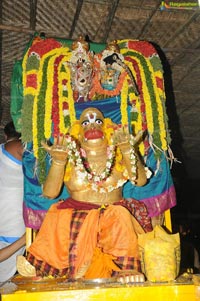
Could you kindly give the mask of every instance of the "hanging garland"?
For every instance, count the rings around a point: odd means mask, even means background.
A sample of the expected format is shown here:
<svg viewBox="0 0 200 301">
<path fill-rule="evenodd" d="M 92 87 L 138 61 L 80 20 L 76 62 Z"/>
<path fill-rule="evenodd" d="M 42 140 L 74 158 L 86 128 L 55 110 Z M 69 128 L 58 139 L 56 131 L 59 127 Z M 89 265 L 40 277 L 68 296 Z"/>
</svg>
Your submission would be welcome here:
<svg viewBox="0 0 200 301">
<path fill-rule="evenodd" d="M 161 99 L 159 89 L 157 88 L 157 84 L 153 68 L 150 63 L 150 60 L 145 58 L 144 56 L 137 52 L 133 49 L 121 48 L 121 47 L 125 45 L 127 46 L 125 41 L 122 41 L 122 44 L 119 44 L 122 53 L 128 61 L 132 63 L 135 67 L 135 61 L 139 69 L 137 73 L 141 76 L 141 80 L 137 79 L 138 86 L 140 87 L 140 94 L 139 99 L 141 103 L 140 111 L 143 117 L 146 111 L 147 126 L 146 126 L 150 135 L 152 135 L 153 143 L 160 149 L 155 151 L 155 155 L 158 157 L 160 156 L 160 150 L 165 150 L 164 151 L 168 149 L 167 139 L 166 138 L 168 134 L 166 126 L 166 115 L 163 109 L 164 107 L 162 103 L 163 99 Z M 135 123 L 137 128 L 138 119 Z M 131 64 L 128 68 L 132 69 Z M 140 126 L 142 125 L 138 124 L 138 129 Z M 146 42 L 143 43 L 146 45 Z M 142 48 L 145 49 L 145 47 Z"/>
<path fill-rule="evenodd" d="M 33 147 L 34 155 L 38 160 L 40 168 L 40 182 L 43 182 L 45 177 L 45 159 L 46 153 L 40 146 L 42 140 L 68 133 L 70 128 L 76 121 L 76 113 L 75 109 L 69 64 L 72 53 L 68 47 L 63 47 L 52 39 L 44 43 L 45 48 L 39 55 L 32 58 L 36 65 L 32 65 L 29 57 L 30 51 L 27 51 L 23 60 L 23 74 L 24 96 L 25 97 L 24 106 L 30 101 L 30 106 L 32 109 L 25 108 L 23 118 L 24 122 L 23 133 L 23 137 L 33 141 Z M 120 105 L 121 119 L 121 123 L 124 127 L 131 122 L 135 135 L 140 130 L 147 130 L 152 144 L 156 146 L 155 155 L 158 158 L 161 152 L 167 150 L 170 139 L 167 126 L 167 118 L 165 110 L 165 97 L 163 79 L 160 62 L 154 48 L 150 44 L 146 42 L 127 40 L 122 40 L 117 42 L 120 48 L 120 53 L 124 58 L 124 62 L 129 69 L 135 80 L 139 90 L 139 96 L 135 94 L 130 75 L 122 67 L 120 70 L 118 81 L 115 87 L 110 90 L 104 88 L 101 84 L 101 71 L 100 64 L 102 57 L 102 53 L 95 55 L 94 64 L 94 75 L 90 92 L 88 98 L 93 101 L 98 101 L 99 99 L 107 97 L 120 96 L 121 101 Z M 149 140 L 145 139 L 139 146 L 142 156 L 147 153 L 149 146 Z M 128 105 L 131 105 L 131 113 L 132 119 L 129 121 L 128 110 Z M 117 147 L 116 152 L 119 159 L 121 155 Z M 120 160 L 117 160 L 117 166 L 120 170 Z M 32 135 L 28 132 L 31 131 Z"/>
</svg>

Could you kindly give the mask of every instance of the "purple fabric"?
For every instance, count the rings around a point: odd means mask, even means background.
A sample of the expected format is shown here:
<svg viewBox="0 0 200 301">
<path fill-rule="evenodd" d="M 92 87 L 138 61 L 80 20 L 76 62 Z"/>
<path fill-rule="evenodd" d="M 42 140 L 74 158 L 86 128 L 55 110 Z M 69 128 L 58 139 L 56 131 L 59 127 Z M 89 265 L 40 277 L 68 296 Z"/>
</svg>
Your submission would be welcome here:
<svg viewBox="0 0 200 301">
<path fill-rule="evenodd" d="M 157 216 L 161 214 L 165 211 L 175 206 L 176 204 L 176 196 L 175 187 L 173 186 L 171 186 L 168 190 L 163 193 L 159 195 L 154 196 L 149 198 L 143 199 L 142 201 L 146 206 L 150 217 L 152 217 Z"/>
<path fill-rule="evenodd" d="M 31 228 L 35 230 L 36 230 L 40 229 L 41 225 L 46 214 L 47 210 L 36 210 L 26 207 L 25 203 L 23 203 L 23 216 L 26 227 Z"/>
</svg>

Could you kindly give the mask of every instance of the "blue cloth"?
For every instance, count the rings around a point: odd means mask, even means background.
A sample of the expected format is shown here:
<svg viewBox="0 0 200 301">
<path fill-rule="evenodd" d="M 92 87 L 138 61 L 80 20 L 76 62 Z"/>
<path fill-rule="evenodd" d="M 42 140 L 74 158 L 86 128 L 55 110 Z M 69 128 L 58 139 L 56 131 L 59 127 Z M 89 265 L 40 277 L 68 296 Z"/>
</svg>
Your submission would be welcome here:
<svg viewBox="0 0 200 301">
<path fill-rule="evenodd" d="M 147 160 L 146 164 L 148 167 L 153 173 L 153 175 L 145 186 L 137 186 L 133 185 L 129 182 L 128 182 L 124 185 L 123 194 L 124 197 L 127 198 L 133 197 L 138 200 L 141 200 L 155 196 L 157 196 L 169 190 L 170 187 L 174 185 L 173 182 L 168 162 L 164 154 L 161 154 L 160 163 L 159 168 L 157 168 L 157 162 L 155 159 L 152 149 L 149 149 Z"/>
<path fill-rule="evenodd" d="M 23 161 L 24 179 L 25 183 L 24 184 L 24 194 L 25 205 L 30 208 L 34 210 L 47 210 L 52 204 L 56 202 L 60 199 L 65 199 L 70 196 L 65 187 L 63 187 L 60 195 L 56 199 L 50 200 L 42 196 L 42 190 L 40 185 L 35 174 L 35 161 L 30 144 L 27 150 L 24 154 Z M 123 191 L 123 197 L 128 198 L 134 198 L 138 200 L 141 200 L 162 194 L 168 190 L 173 184 L 168 162 L 163 153 L 161 157 L 160 167 L 156 174 L 152 176 L 146 185 L 141 187 L 138 187 L 132 184 L 128 181 L 124 186 Z M 114 123 L 121 124 L 120 97 L 112 97 L 114 98 L 105 99 L 97 101 L 91 101 L 85 102 L 75 103 L 76 117 L 78 120 L 83 110 L 90 107 L 94 107 L 98 109 L 103 113 L 105 118 L 111 118 Z M 151 149 L 150 148 L 147 157 L 146 164 L 154 173 L 157 169 L 157 162 Z M 47 156 L 47 169 L 50 165 L 50 161 Z M 130 108 L 128 105 L 128 114 L 130 114 Z"/>
<path fill-rule="evenodd" d="M 19 239 L 21 237 L 10 237 L 0 236 L 0 241 L 2 241 L 10 244 L 13 243 Z"/>
<path fill-rule="evenodd" d="M 116 96 L 114 97 L 100 100 L 76 103 L 75 104 L 76 118 L 79 119 L 81 114 L 83 110 L 91 107 L 99 109 L 103 114 L 105 118 L 110 118 L 113 122 L 117 124 L 121 124 L 121 109 L 120 111 L 121 100 L 120 96 Z M 130 106 L 127 106 L 127 110 L 129 121 L 130 119 Z"/>
<path fill-rule="evenodd" d="M 120 97 L 118 96 L 115 97 L 101 100 L 97 101 L 79 102 L 75 103 L 76 118 L 79 119 L 81 114 L 83 110 L 88 108 L 91 107 L 99 109 L 104 115 L 104 117 L 109 118 L 111 118 L 113 122 L 118 123 L 120 124 L 121 122 L 120 102 Z"/>
<path fill-rule="evenodd" d="M 33 154 L 32 147 L 32 143 L 28 144 L 27 148 L 23 155 L 23 162 L 24 184 L 24 198 L 25 206 L 34 210 L 48 210 L 51 205 L 56 202 L 60 199 L 66 199 L 69 195 L 64 185 L 63 188 L 60 194 L 57 198 L 53 199 L 48 199 L 42 196 L 42 188 L 40 184 L 36 175 L 37 171 L 35 170 L 36 166 L 35 162 L 36 160 Z M 48 157 L 47 156 L 46 164 L 48 169 L 50 165 Z"/>
</svg>

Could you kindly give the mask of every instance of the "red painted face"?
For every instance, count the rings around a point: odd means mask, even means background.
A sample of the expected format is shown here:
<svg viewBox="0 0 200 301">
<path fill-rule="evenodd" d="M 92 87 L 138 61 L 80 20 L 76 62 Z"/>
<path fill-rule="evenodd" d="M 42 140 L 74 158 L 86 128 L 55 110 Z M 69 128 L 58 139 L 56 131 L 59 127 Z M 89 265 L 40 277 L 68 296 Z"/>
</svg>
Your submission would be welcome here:
<svg viewBox="0 0 200 301">
<path fill-rule="evenodd" d="M 92 110 L 86 110 L 83 114 L 80 119 L 83 132 L 83 136 L 85 140 L 102 139 L 104 138 L 104 135 L 102 127 L 103 127 L 103 116 L 100 111 L 99 111 L 95 109 L 90 109 Z"/>
</svg>

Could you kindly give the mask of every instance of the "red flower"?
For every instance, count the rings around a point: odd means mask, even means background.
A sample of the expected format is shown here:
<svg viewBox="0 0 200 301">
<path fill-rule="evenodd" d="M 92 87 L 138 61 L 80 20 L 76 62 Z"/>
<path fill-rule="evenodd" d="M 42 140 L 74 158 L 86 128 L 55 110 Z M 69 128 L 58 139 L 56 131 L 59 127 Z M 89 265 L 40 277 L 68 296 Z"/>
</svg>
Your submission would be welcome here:
<svg viewBox="0 0 200 301">
<path fill-rule="evenodd" d="M 63 79 L 62 84 L 65 85 L 67 84 L 67 79 Z"/>
<path fill-rule="evenodd" d="M 157 87 L 163 90 L 164 90 L 163 80 L 161 78 L 157 77 L 156 78 Z"/>
<path fill-rule="evenodd" d="M 38 43 L 33 43 L 33 44 L 29 49 L 28 53 L 29 55 L 33 52 L 34 52 L 40 55 L 41 58 L 45 53 L 46 53 L 52 50 L 52 49 L 59 48 L 62 46 L 61 43 L 52 38 L 47 38 L 47 39 L 36 42 Z"/>
<path fill-rule="evenodd" d="M 26 81 L 26 87 L 31 87 L 37 89 L 37 75 L 35 74 L 29 74 L 28 76 L 27 74 Z"/>
<path fill-rule="evenodd" d="M 69 108 L 69 107 L 67 102 L 63 102 L 63 110 L 68 110 Z"/>
<path fill-rule="evenodd" d="M 154 48 L 153 45 L 148 42 L 144 41 L 139 41 L 132 40 L 128 41 L 128 48 L 139 52 L 146 57 L 149 57 L 157 53 Z"/>
</svg>

